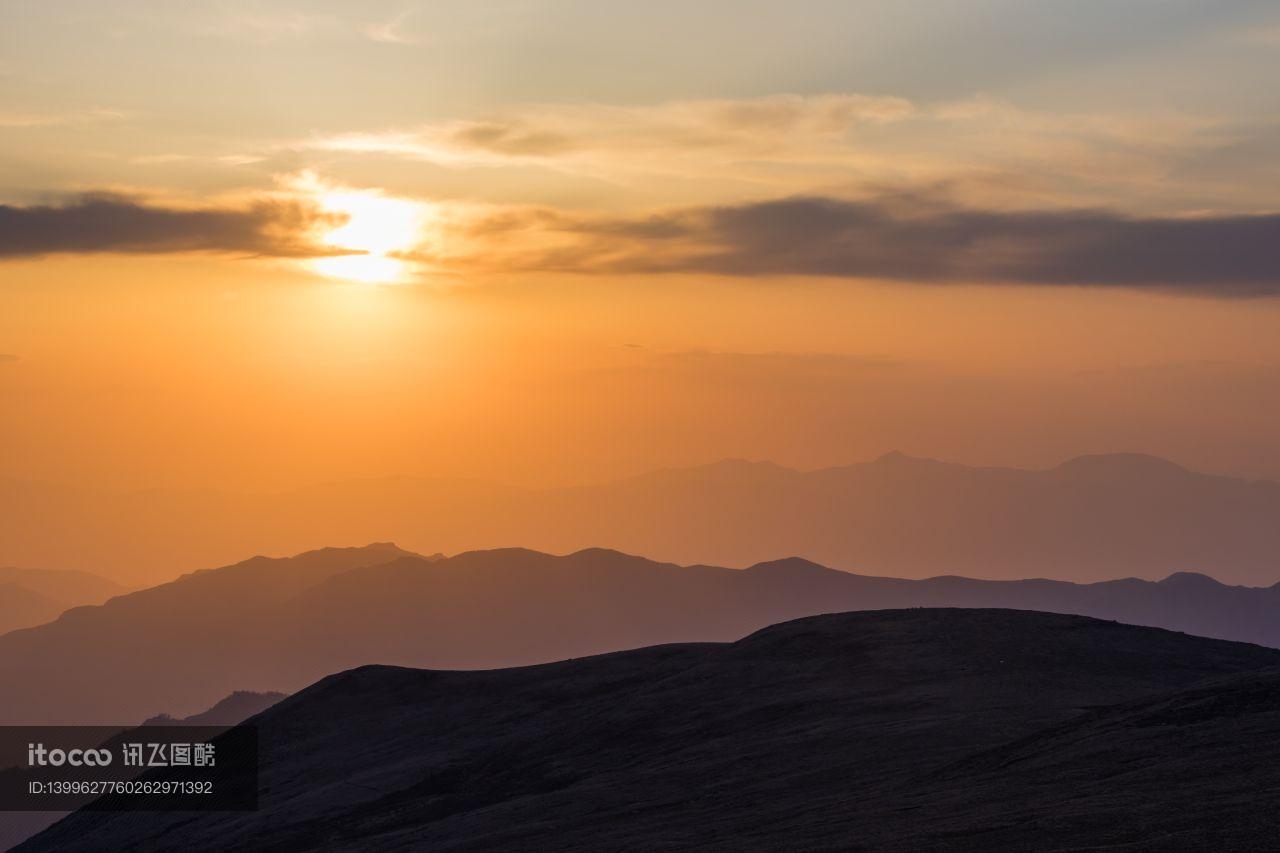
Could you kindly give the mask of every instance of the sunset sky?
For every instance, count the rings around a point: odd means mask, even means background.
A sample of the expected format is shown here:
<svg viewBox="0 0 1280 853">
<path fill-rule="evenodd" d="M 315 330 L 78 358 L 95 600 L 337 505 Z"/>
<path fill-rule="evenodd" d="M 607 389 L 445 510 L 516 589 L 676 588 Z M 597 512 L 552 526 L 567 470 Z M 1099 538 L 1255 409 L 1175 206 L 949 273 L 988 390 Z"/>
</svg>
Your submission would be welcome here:
<svg viewBox="0 0 1280 853">
<path fill-rule="evenodd" d="M 892 450 L 965 462 L 1046 467 L 1083 452 L 1146 451 L 1213 472 L 1280 479 L 1280 7 L 1264 0 L 929 0 L 652 0 L 448 0 L 377 2 L 7 0 L 0 16 L 0 478 L 115 488 L 267 489 L 388 475 L 466 477 L 532 484 L 578 483 L 737 456 L 809 468 L 867 459 Z"/>
</svg>

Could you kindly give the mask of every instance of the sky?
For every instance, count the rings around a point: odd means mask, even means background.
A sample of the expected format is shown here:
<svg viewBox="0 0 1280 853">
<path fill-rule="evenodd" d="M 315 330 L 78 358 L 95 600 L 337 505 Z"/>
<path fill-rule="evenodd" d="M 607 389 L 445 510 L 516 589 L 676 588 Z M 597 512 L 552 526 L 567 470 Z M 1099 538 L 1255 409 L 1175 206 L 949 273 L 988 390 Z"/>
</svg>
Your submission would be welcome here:
<svg viewBox="0 0 1280 853">
<path fill-rule="evenodd" d="M 736 456 L 810 469 L 868 459 L 893 450 L 969 463 L 1047 467 L 1078 454 L 1140 450 L 1212 472 L 1280 479 L 1280 24 L 1274 2 L 967 0 L 830 2 L 545 0 L 336 2 L 6 0 L 0 13 L 0 478 L 116 489 L 269 489 L 384 476 L 463 477 L 535 485 L 587 482 Z"/>
</svg>

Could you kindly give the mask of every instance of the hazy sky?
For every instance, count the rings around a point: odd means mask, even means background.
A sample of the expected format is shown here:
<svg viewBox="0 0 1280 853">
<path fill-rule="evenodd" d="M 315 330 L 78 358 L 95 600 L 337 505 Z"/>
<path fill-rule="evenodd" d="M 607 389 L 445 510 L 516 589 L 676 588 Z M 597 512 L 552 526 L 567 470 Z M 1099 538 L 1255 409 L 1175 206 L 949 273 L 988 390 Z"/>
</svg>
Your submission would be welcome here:
<svg viewBox="0 0 1280 853">
<path fill-rule="evenodd" d="M 336 3 L 7 0 L 0 14 L 0 477 L 95 485 L 265 488 L 387 474 L 467 476 L 533 483 L 576 482 L 739 455 L 810 468 L 868 458 L 892 449 L 968 462 L 1046 466 L 1080 453 L 1138 449 L 1212 471 L 1280 478 L 1280 12 L 1273 2 L 1158 0 L 715 1 L 497 0 Z"/>
</svg>

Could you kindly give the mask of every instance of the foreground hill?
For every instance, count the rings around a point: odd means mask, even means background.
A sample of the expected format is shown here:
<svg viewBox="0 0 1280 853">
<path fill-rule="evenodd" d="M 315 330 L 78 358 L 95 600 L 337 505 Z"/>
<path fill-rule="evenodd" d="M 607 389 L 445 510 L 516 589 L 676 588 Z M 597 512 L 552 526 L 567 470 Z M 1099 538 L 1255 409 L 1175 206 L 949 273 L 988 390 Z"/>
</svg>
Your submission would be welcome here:
<svg viewBox="0 0 1280 853">
<path fill-rule="evenodd" d="M 997 610 L 911 610 L 829 615 L 776 625 L 734 643 L 664 646 L 522 669 L 475 672 L 434 672 L 372 666 L 334 675 L 252 719 L 262 740 L 262 809 L 240 814 L 78 813 L 17 849 L 24 851 L 492 850 L 798 851 L 1273 850 L 1280 815 L 1280 651 L 1068 616 Z"/>
<path fill-rule="evenodd" d="M 233 726 L 277 703 L 286 697 L 282 694 L 237 691 L 203 712 L 177 720 L 164 713 L 148 720 L 144 724 L 174 725 L 179 723 L 206 726 Z M 66 812 L 41 811 L 37 812 L 5 812 L 0 818 L 0 851 L 6 851 L 65 817 Z"/>
<path fill-rule="evenodd" d="M 327 549 L 280 560 L 257 558 L 114 599 L 103 606 L 76 609 L 50 624 L 0 637 L 0 723 L 133 723 L 163 710 L 180 718 L 203 710 L 234 690 L 293 692 L 331 672 L 371 663 L 455 669 L 508 667 L 672 642 L 729 641 L 773 623 L 826 612 L 907 607 L 1000 607 L 1074 613 L 1280 647 L 1280 588 L 1226 587 L 1202 575 L 1177 575 L 1157 583 L 1129 580 L 1083 585 L 1046 581 L 996 582 L 944 577 L 921 581 L 856 576 L 792 558 L 742 570 L 661 563 L 597 548 L 561 557 L 518 549 L 466 553 L 445 559 L 418 557 L 385 543 L 362 548 Z"/>
<path fill-rule="evenodd" d="M 318 541 L 362 542 L 389 537 L 412 548 L 451 552 L 517 545 L 561 553 L 601 544 L 673 562 L 744 566 L 781 555 L 800 555 L 828 565 L 875 574 L 918 578 L 949 573 L 991 578 L 1056 577 L 1080 582 L 1132 576 L 1156 579 L 1180 571 L 1198 571 L 1234 583 L 1268 585 L 1280 580 L 1280 483 L 1205 475 L 1153 457 L 1129 454 L 1080 457 L 1048 470 L 980 468 L 890 454 L 871 462 L 804 472 L 765 463 L 729 461 L 579 488 L 528 490 L 466 482 L 396 479 L 341 483 L 281 494 L 166 493 L 100 494 L 0 480 L 0 559 L 33 564 L 88 565 L 150 583 L 171 579 L 175 566 L 223 564 L 248 553 L 294 553 Z"/>
<path fill-rule="evenodd" d="M 77 571 L 22 569 L 0 566 L 0 634 L 50 621 L 66 610 L 76 606 L 99 604 L 113 596 L 126 592 L 125 588 L 113 582 L 89 573 Z"/>
</svg>

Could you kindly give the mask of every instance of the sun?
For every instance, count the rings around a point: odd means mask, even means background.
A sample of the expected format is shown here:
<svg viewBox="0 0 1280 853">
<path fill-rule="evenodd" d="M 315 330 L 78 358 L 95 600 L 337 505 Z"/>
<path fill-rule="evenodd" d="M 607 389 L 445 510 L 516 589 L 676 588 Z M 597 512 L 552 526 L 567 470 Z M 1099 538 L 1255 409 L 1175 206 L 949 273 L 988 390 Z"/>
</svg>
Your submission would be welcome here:
<svg viewBox="0 0 1280 853">
<path fill-rule="evenodd" d="M 426 216 L 426 207 L 418 202 L 389 196 L 377 190 L 338 189 L 318 185 L 313 187 L 314 195 L 322 211 L 343 217 L 343 223 L 318 235 L 322 245 L 353 253 L 313 259 L 308 263 L 313 270 L 328 277 L 360 283 L 395 283 L 410 278 L 411 264 L 398 255 L 410 251 L 421 242 Z"/>
</svg>

